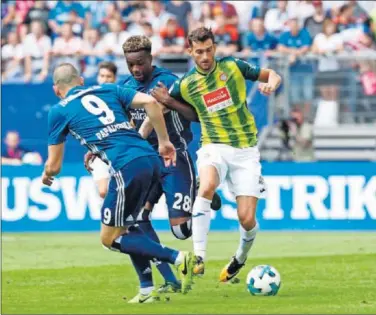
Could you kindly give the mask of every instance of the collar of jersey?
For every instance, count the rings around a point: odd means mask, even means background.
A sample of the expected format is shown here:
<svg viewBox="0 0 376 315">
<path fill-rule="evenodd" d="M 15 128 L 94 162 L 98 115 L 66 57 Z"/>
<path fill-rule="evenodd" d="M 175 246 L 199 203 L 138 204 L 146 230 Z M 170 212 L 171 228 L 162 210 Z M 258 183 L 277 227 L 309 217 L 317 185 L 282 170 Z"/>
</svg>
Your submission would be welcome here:
<svg viewBox="0 0 376 315">
<path fill-rule="evenodd" d="M 66 97 L 75 93 L 79 90 L 84 89 L 86 88 L 83 86 L 76 86 L 72 88 L 67 92 Z"/>
<path fill-rule="evenodd" d="M 196 71 L 200 74 L 204 76 L 206 76 L 210 74 L 216 70 L 218 62 L 216 61 L 218 60 L 213 61 L 215 62 L 215 66 L 213 68 L 210 72 L 207 72 L 205 73 L 199 70 L 197 66 L 196 67 Z"/>
</svg>

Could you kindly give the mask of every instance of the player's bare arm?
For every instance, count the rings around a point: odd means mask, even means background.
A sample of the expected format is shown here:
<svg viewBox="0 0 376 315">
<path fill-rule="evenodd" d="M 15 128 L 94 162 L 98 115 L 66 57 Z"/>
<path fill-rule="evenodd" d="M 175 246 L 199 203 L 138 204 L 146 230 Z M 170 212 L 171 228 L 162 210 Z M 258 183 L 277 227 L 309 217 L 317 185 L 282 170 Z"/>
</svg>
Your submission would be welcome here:
<svg viewBox="0 0 376 315">
<path fill-rule="evenodd" d="M 49 145 L 48 150 L 48 159 L 47 159 L 42 177 L 42 182 L 46 185 L 50 186 L 53 182 L 53 176 L 54 176 L 60 173 L 61 168 L 63 160 L 64 148 L 64 143 L 60 143 L 62 144 L 53 145 Z"/>
<path fill-rule="evenodd" d="M 144 108 L 157 134 L 159 146 L 159 151 L 160 155 L 164 158 L 166 166 L 175 165 L 176 163 L 176 152 L 174 147 L 169 140 L 168 132 L 167 131 L 163 113 L 163 106 L 159 104 L 155 98 L 151 96 L 144 93 L 137 93 L 133 99 L 131 107 L 134 108 Z"/>
<path fill-rule="evenodd" d="M 196 111 L 188 104 L 179 101 L 174 98 L 170 95 L 166 86 L 161 82 L 159 82 L 157 86 L 151 91 L 151 95 L 157 99 L 157 101 L 161 103 L 171 110 L 174 110 L 181 114 L 183 117 L 190 121 L 193 121 L 198 122 L 199 120 Z"/>
<path fill-rule="evenodd" d="M 150 135 L 153 130 L 154 129 L 152 124 L 149 118 L 150 117 L 146 117 L 146 118 L 142 124 L 139 130 L 139 133 L 143 139 L 147 139 L 149 135 Z"/>
<path fill-rule="evenodd" d="M 260 69 L 260 74 L 258 80 L 259 81 L 261 82 L 258 88 L 259 91 L 263 94 L 267 96 L 271 95 L 271 94 L 277 90 L 281 83 L 281 76 L 277 74 L 274 70 L 265 68 Z"/>
</svg>

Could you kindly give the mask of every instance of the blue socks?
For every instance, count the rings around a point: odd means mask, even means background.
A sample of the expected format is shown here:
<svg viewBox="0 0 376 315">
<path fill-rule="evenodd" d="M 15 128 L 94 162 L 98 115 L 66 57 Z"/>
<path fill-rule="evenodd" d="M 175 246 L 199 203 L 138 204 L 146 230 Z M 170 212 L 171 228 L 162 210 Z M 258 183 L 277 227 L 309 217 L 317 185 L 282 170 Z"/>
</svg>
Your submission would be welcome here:
<svg viewBox="0 0 376 315">
<path fill-rule="evenodd" d="M 139 255 L 130 255 L 131 260 L 135 268 L 139 278 L 140 284 L 140 288 L 146 288 L 153 287 L 152 271 L 150 261 L 143 256 Z"/>
<path fill-rule="evenodd" d="M 137 226 L 131 226 L 128 230 L 128 234 L 125 234 L 119 237 L 114 243 L 120 244 L 120 251 L 127 254 L 132 255 L 132 254 L 141 255 L 150 260 L 155 258 L 158 260 L 169 263 L 174 264 L 179 254 L 179 252 L 175 250 L 165 247 L 151 239 Z M 117 247 L 116 245 L 113 247 Z"/>
<path fill-rule="evenodd" d="M 153 259 L 154 262 L 157 268 L 165 280 L 167 282 L 178 283 L 178 281 L 175 276 L 171 268 L 168 263 L 159 261 L 160 260 Z M 154 241 L 160 244 L 160 242 L 159 238 L 154 229 L 150 221 L 142 221 L 144 222 L 139 222 L 139 225 L 146 235 Z"/>
</svg>

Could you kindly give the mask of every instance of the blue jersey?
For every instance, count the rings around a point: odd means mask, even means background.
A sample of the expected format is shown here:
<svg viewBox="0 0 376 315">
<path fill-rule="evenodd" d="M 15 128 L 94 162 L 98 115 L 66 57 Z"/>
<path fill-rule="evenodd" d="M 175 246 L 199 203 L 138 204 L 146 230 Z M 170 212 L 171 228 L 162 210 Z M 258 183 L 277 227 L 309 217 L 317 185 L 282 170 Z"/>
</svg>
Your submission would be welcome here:
<svg viewBox="0 0 376 315">
<path fill-rule="evenodd" d="M 167 130 L 171 141 L 177 150 L 187 150 L 188 145 L 192 139 L 192 133 L 190 129 L 190 122 L 175 111 L 170 111 L 164 115 Z M 128 87 L 136 89 L 137 91 L 149 94 L 152 89 L 156 86 L 158 82 L 161 82 L 169 89 L 178 78 L 170 71 L 164 68 L 154 67 L 151 79 L 145 83 L 139 82 L 130 75 L 126 77 L 123 84 Z M 132 119 L 135 123 L 137 131 L 139 129 L 146 117 L 146 112 L 142 109 L 133 109 L 130 111 Z M 154 130 L 147 139 L 156 151 L 158 148 L 158 139 Z"/>
<path fill-rule="evenodd" d="M 70 90 L 65 98 L 51 108 L 48 119 L 49 131 L 48 145 L 54 145 L 59 144 L 65 141 L 67 134 L 71 134 L 92 152 L 99 155 L 103 161 L 109 164 L 111 173 L 113 174 L 134 159 L 145 156 L 156 156 L 157 154 L 146 140 L 145 141 L 131 125 L 126 113 L 129 109 L 134 97 L 137 92 L 133 89 L 121 87 L 114 84 L 106 84 L 89 87 L 78 86 Z"/>
</svg>

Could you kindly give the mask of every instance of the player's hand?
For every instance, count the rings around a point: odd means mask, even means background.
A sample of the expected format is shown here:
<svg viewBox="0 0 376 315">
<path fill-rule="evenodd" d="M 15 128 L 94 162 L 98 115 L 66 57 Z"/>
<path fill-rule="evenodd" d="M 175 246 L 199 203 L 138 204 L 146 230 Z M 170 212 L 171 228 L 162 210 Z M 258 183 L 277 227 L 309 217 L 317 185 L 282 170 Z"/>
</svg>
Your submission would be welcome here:
<svg viewBox="0 0 376 315">
<path fill-rule="evenodd" d="M 163 157 L 165 166 L 167 167 L 172 166 L 170 165 L 176 166 L 176 152 L 175 148 L 171 142 L 169 141 L 167 141 L 167 142 L 159 144 L 159 154 Z"/>
<path fill-rule="evenodd" d="M 151 90 L 151 94 L 156 100 L 164 105 L 168 105 L 170 97 L 167 87 L 161 82 L 158 82 L 156 87 L 155 87 Z"/>
<path fill-rule="evenodd" d="M 266 96 L 270 96 L 275 90 L 276 88 L 271 85 L 268 83 L 260 83 L 258 87 L 259 92 Z"/>
<path fill-rule="evenodd" d="M 53 184 L 54 178 L 50 176 L 47 176 L 44 171 L 42 175 L 42 180 L 43 184 L 48 185 L 46 186 L 51 186 Z"/>
<path fill-rule="evenodd" d="M 86 153 L 84 157 L 84 165 L 86 169 L 90 174 L 93 170 L 90 165 L 94 161 L 97 156 L 93 154 L 93 153 L 89 151 L 89 152 Z"/>
</svg>

